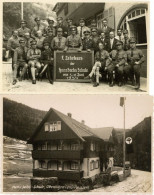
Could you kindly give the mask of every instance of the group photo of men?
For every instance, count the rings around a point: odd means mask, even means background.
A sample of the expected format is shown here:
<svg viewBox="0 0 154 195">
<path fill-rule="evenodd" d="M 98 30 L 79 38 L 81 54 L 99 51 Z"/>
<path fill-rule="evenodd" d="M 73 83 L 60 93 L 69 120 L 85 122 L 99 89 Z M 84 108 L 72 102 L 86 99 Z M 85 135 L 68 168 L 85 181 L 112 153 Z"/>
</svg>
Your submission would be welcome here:
<svg viewBox="0 0 154 195">
<path fill-rule="evenodd" d="M 54 21 L 52 17 L 47 17 L 47 26 L 42 25 L 42 18 L 36 16 L 35 21 L 35 25 L 31 30 L 25 20 L 21 20 L 19 28 L 12 31 L 12 36 L 8 39 L 7 43 L 3 49 L 3 59 L 8 51 L 12 61 L 12 70 L 13 74 L 12 85 L 14 85 L 19 81 L 24 81 L 24 79 L 31 79 L 32 84 L 36 84 L 36 82 L 46 77 L 52 85 L 54 82 L 54 52 L 59 51 L 65 52 L 72 51 L 80 52 L 84 51 L 89 52 L 93 52 L 94 58 L 94 63 L 90 73 L 83 78 L 83 80 L 90 80 L 94 88 L 95 87 L 99 86 L 100 82 L 104 83 L 108 83 L 109 87 L 119 86 L 120 87 L 128 84 L 133 86 L 137 91 L 140 87 L 140 75 L 142 63 L 146 60 L 141 50 L 136 47 L 136 37 L 130 37 L 127 29 L 113 29 L 109 27 L 107 19 L 103 19 L 103 26 L 99 28 L 95 19 L 92 20 L 90 25 L 86 25 L 86 21 L 85 18 L 79 18 L 78 23 L 74 23 L 73 18 L 68 18 L 64 24 L 63 17 L 57 17 Z M 2 41 L 5 42 L 5 36 Z"/>
</svg>

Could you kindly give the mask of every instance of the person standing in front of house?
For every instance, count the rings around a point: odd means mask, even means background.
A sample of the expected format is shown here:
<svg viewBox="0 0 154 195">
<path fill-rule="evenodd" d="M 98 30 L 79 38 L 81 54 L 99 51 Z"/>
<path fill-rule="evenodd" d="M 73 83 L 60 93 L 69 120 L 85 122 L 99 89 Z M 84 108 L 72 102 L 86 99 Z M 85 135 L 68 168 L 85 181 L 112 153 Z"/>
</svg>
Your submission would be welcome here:
<svg viewBox="0 0 154 195">
<path fill-rule="evenodd" d="M 82 42 L 83 46 L 83 50 L 89 52 L 94 49 L 94 43 L 91 37 L 90 36 L 90 30 L 86 30 L 85 32 L 84 30 L 84 38 Z"/>
<path fill-rule="evenodd" d="M 126 72 L 129 76 L 133 84 L 134 80 L 134 74 L 135 76 L 135 88 L 137 91 L 140 87 L 140 77 L 141 65 L 145 60 L 145 58 L 141 50 L 137 49 L 136 46 L 136 39 L 134 38 L 130 38 L 130 48 L 127 52 L 128 66 L 127 70 L 125 70 Z"/>
<path fill-rule="evenodd" d="M 65 53 L 67 50 L 72 50 L 76 51 L 81 52 L 83 47 L 82 46 L 82 42 L 81 37 L 77 34 L 77 30 L 76 26 L 72 26 L 71 31 L 71 35 L 67 37 L 66 42 L 66 48 L 64 50 Z"/>
<path fill-rule="evenodd" d="M 123 47 L 125 52 L 126 51 L 130 49 L 130 41 L 129 43 L 130 39 L 128 35 L 128 30 L 124 30 L 123 33 L 124 37 L 124 41 L 123 44 L 124 42 Z"/>
<path fill-rule="evenodd" d="M 124 38 L 122 34 L 122 30 L 121 29 L 117 29 L 117 36 L 115 38 L 118 40 L 123 42 L 124 44 Z"/>
<path fill-rule="evenodd" d="M 108 38 L 106 48 L 109 53 L 113 50 L 116 50 L 117 47 L 116 46 L 117 41 L 118 41 L 115 37 L 115 35 L 113 31 L 112 30 L 109 34 L 109 40 Z"/>
<path fill-rule="evenodd" d="M 41 24 L 41 21 L 39 17 L 37 17 L 33 20 L 35 20 L 36 24 L 32 30 L 31 37 L 35 39 L 37 38 L 37 31 L 41 31 L 43 35 L 45 31 L 45 27 Z"/>
<path fill-rule="evenodd" d="M 99 52 L 99 47 L 98 46 L 99 40 L 98 31 L 96 27 L 92 27 L 91 30 L 91 37 L 93 41 L 94 47 L 94 56 L 98 50 Z"/>
<path fill-rule="evenodd" d="M 103 21 L 103 26 L 101 30 L 101 32 L 104 32 L 105 34 L 105 38 L 108 39 L 109 39 L 109 35 L 112 30 L 113 32 L 112 28 L 111 28 L 107 25 L 107 21 L 105 18 Z"/>
<path fill-rule="evenodd" d="M 62 28 L 63 30 L 63 36 L 66 37 L 67 37 L 67 28 L 63 23 L 63 18 L 62 17 L 58 17 L 57 20 L 56 33 L 57 36 L 57 32 L 58 28 Z"/>
</svg>

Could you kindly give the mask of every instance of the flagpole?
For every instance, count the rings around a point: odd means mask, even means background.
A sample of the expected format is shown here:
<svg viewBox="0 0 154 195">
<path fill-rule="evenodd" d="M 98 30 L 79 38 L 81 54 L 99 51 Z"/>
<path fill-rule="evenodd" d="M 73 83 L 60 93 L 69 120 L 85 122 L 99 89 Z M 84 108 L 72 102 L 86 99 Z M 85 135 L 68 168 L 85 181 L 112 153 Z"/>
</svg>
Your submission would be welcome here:
<svg viewBox="0 0 154 195">
<path fill-rule="evenodd" d="M 124 124 L 123 137 L 123 169 L 124 179 L 125 177 L 125 99 L 126 99 L 124 96 L 124 107 L 123 105 L 124 109 L 124 123 L 123 126 Z"/>
<path fill-rule="evenodd" d="M 21 20 L 23 20 L 23 2 L 21 2 Z"/>
</svg>

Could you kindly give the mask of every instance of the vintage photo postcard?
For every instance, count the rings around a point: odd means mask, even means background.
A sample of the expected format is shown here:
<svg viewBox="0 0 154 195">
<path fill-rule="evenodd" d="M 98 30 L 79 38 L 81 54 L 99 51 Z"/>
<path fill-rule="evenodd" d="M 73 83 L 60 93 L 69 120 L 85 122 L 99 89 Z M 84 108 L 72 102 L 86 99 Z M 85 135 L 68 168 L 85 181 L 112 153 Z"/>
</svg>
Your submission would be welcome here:
<svg viewBox="0 0 154 195">
<path fill-rule="evenodd" d="M 74 94 L 78 93 L 82 94 L 125 93 L 144 94 L 148 93 L 148 86 L 149 80 L 148 67 L 149 61 L 148 57 L 149 53 L 149 3 L 148 1 L 131 1 L 127 2 L 123 1 L 115 2 L 110 1 L 94 2 L 58 2 L 54 1 L 14 2 L 12 1 L 8 2 L 2 1 L 3 17 L 2 25 L 3 29 L 2 89 L 6 93 L 25 93 Z"/>
<path fill-rule="evenodd" d="M 108 192 L 116 194 L 129 192 L 128 193 L 142 194 L 145 193 L 152 194 L 152 165 L 151 161 L 152 157 L 151 143 L 152 127 L 153 98 L 147 95 L 141 96 L 133 95 L 129 96 L 109 95 L 5 95 L 3 98 L 3 192 L 81 192 L 91 192 L 95 193 L 100 192 Z"/>
</svg>

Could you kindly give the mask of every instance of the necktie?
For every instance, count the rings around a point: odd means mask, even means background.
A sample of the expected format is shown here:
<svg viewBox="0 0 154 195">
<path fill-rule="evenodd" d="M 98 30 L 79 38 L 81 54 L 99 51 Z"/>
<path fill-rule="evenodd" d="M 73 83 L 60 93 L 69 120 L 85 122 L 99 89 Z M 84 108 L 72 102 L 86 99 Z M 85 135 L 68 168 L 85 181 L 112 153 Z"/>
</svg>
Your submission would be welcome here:
<svg viewBox="0 0 154 195">
<path fill-rule="evenodd" d="M 59 38 L 58 47 L 62 46 L 61 45 L 61 38 Z"/>
<path fill-rule="evenodd" d="M 131 48 L 131 57 L 133 57 L 133 50 Z"/>
<path fill-rule="evenodd" d="M 82 29 L 83 27 L 81 25 L 80 37 L 82 37 Z"/>
<path fill-rule="evenodd" d="M 34 48 L 34 53 L 32 54 L 36 55 L 36 50 Z"/>
<path fill-rule="evenodd" d="M 121 36 L 119 36 L 119 40 L 121 41 Z"/>
<path fill-rule="evenodd" d="M 112 50 L 113 40 L 114 39 L 110 39 L 110 42 L 111 48 Z"/>
</svg>

